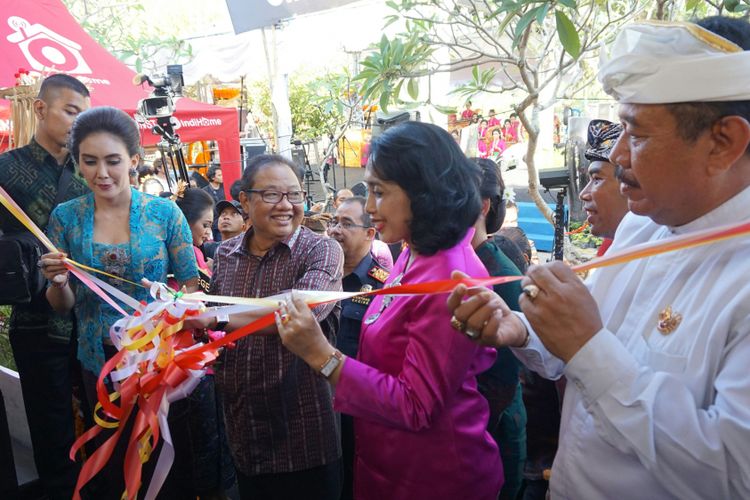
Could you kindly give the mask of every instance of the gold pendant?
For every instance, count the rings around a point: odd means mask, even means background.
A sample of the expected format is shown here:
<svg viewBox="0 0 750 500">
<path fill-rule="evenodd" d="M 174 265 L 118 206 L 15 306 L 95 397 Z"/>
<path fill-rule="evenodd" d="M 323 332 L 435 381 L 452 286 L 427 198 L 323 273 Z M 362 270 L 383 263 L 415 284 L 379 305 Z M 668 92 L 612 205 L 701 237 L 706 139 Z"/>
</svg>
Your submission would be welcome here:
<svg viewBox="0 0 750 500">
<path fill-rule="evenodd" d="M 658 331 L 664 335 L 670 334 L 676 330 L 682 321 L 682 315 L 678 313 L 673 313 L 671 306 L 668 306 L 659 313 L 657 327 Z"/>
</svg>

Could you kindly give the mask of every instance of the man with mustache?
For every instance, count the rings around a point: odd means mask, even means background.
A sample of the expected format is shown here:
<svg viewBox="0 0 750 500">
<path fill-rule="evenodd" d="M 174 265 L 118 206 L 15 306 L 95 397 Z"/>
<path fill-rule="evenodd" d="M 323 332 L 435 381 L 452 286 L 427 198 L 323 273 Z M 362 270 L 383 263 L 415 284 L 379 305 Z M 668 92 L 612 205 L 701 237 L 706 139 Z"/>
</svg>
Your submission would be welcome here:
<svg viewBox="0 0 750 500">
<path fill-rule="evenodd" d="M 747 361 L 750 357 L 750 288 L 748 284 L 750 240 L 744 238 L 668 253 L 600 269 L 584 284 L 567 266 L 558 262 L 529 269 L 520 303 L 523 314 L 513 314 L 492 291 L 457 286 L 447 303 L 464 331 L 493 346 L 510 346 L 522 362 L 550 379 L 566 376 L 568 382 L 563 405 L 559 447 L 552 470 L 550 487 L 553 498 L 589 499 L 594 498 L 750 498 L 750 379 L 747 375 Z M 714 16 L 695 23 L 643 23 L 627 25 L 614 42 L 609 60 L 603 63 L 598 76 L 606 91 L 620 102 L 619 114 L 624 130 L 609 158 L 621 167 L 620 182 L 630 210 L 618 228 L 611 251 L 750 219 L 750 25 L 744 20 Z"/>
<path fill-rule="evenodd" d="M 616 166 L 609 161 L 609 156 L 613 147 L 622 132 L 622 126 L 605 120 L 591 120 L 588 129 L 588 142 L 589 146 L 584 155 L 591 162 L 588 167 L 589 182 L 580 193 L 579 197 L 583 203 L 583 208 L 587 215 L 587 221 L 590 225 L 590 231 L 593 235 L 606 238 L 599 249 L 598 255 L 603 255 L 611 244 L 616 230 L 628 210 L 627 197 L 620 192 L 618 180 L 616 176 Z"/>
</svg>

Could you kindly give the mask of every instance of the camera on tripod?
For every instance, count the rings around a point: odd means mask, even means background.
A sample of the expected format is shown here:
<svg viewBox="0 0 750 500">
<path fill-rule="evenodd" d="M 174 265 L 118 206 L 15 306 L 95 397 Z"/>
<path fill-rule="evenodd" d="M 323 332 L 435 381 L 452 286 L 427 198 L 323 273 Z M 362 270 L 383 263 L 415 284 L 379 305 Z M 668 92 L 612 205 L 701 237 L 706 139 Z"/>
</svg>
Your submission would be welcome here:
<svg viewBox="0 0 750 500">
<path fill-rule="evenodd" d="M 154 89 L 149 97 L 139 101 L 137 110 L 145 119 L 157 119 L 158 122 L 173 115 L 175 109 L 173 98 L 182 96 L 182 90 L 184 85 L 182 65 L 167 65 L 167 74 L 150 76 L 143 74 L 136 75 L 133 82 L 136 86 L 146 82 Z"/>
<path fill-rule="evenodd" d="M 136 86 L 147 82 L 153 89 L 150 96 L 139 101 L 137 107 L 136 120 L 147 122 L 152 119 L 157 122 L 152 128 L 152 132 L 162 137 L 162 141 L 158 144 L 164 166 L 170 165 L 175 179 L 189 182 L 189 176 L 179 136 L 175 132 L 175 127 L 172 122 L 172 118 L 175 111 L 174 97 L 181 97 L 184 83 L 182 71 L 182 65 L 167 65 L 167 74 L 151 76 L 143 74 L 139 74 L 134 77 L 133 82 Z M 168 174 L 167 181 L 170 191 L 174 190 Z"/>
</svg>

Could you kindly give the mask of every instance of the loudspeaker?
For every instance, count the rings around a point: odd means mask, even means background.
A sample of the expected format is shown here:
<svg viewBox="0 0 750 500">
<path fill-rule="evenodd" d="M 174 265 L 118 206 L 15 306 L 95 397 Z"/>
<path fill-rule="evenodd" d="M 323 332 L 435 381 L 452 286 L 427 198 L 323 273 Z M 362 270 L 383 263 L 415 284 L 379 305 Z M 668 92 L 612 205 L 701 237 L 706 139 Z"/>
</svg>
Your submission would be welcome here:
<svg viewBox="0 0 750 500">
<path fill-rule="evenodd" d="M 266 144 L 260 139 L 249 138 L 245 139 L 241 139 L 242 159 L 242 169 L 244 170 L 249 160 L 256 156 L 266 153 Z"/>
<path fill-rule="evenodd" d="M 293 148 L 291 151 L 292 161 L 300 167 L 300 168 L 304 169 L 306 168 L 305 161 L 305 156 L 303 148 Z"/>
<path fill-rule="evenodd" d="M 539 175 L 540 184 L 547 189 L 551 189 L 565 187 L 569 186 L 569 171 L 565 168 L 560 169 L 540 170 Z"/>
<path fill-rule="evenodd" d="M 384 114 L 376 111 L 376 118 L 375 123 L 372 128 L 372 138 L 377 137 L 380 133 L 397 124 L 403 122 L 410 120 L 411 116 L 410 112 L 406 111 L 397 111 L 392 113 Z"/>
</svg>

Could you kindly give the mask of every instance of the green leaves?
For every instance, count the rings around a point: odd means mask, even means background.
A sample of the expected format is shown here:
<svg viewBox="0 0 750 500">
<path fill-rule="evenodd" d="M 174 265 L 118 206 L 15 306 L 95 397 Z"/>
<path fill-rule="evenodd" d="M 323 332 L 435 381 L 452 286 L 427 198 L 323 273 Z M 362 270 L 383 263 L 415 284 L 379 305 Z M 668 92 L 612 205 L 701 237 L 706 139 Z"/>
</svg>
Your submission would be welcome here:
<svg viewBox="0 0 750 500">
<path fill-rule="evenodd" d="M 362 82 L 363 94 L 363 102 L 368 103 L 374 99 L 378 100 L 380 108 L 386 111 L 392 102 L 401 103 L 401 91 L 404 83 L 408 94 L 412 99 L 417 100 L 419 87 L 416 78 L 423 69 L 434 50 L 430 45 L 425 43 L 420 36 L 413 32 L 391 39 L 383 35 L 374 50 L 361 63 L 362 68 L 354 80 Z"/>
<path fill-rule="evenodd" d="M 548 7 L 547 5 L 541 5 L 529 10 L 523 14 L 517 24 L 514 32 L 515 36 L 513 47 L 517 46 L 524 32 L 532 22 L 536 19 L 538 14 Z"/>
<path fill-rule="evenodd" d="M 558 3 L 572 9 L 576 9 L 577 5 L 575 0 L 558 0 Z"/>
<path fill-rule="evenodd" d="M 289 101 L 292 114 L 292 125 L 295 138 L 303 140 L 312 140 L 331 133 L 336 130 L 347 121 L 352 108 L 358 108 L 361 102 L 359 88 L 352 81 L 347 70 L 315 76 L 311 79 L 306 75 L 294 74 L 289 81 Z M 270 114 L 270 95 L 264 93 L 263 98 L 268 100 L 268 111 Z M 262 102 L 260 108 L 265 111 L 266 107 Z M 264 82 L 259 82 L 263 87 L 268 85 Z"/>
<path fill-rule="evenodd" d="M 725 0 L 724 7 L 727 12 L 731 12 L 736 14 L 743 13 L 747 13 L 750 9 L 750 5 L 748 4 L 748 0 Z"/>
<path fill-rule="evenodd" d="M 436 104 L 431 105 L 439 112 L 448 115 L 452 114 L 456 114 L 458 113 L 458 109 L 456 107 L 452 106 L 444 106 Z"/>
<path fill-rule="evenodd" d="M 410 78 L 408 83 L 407 88 L 408 93 L 412 100 L 417 100 L 419 92 L 418 81 L 414 78 Z"/>
<path fill-rule="evenodd" d="M 435 54 L 438 48 L 447 48 L 450 52 L 451 64 L 473 60 L 481 63 L 471 69 L 471 81 L 453 91 L 454 95 L 466 98 L 484 91 L 502 92 L 502 83 L 496 80 L 498 72 L 518 65 L 512 60 L 519 57 L 531 58 L 518 64 L 523 65 L 530 60 L 542 59 L 540 52 L 546 46 L 553 55 L 548 61 L 558 60 L 561 50 L 574 59 L 581 57 L 583 47 L 577 24 L 580 18 L 578 0 L 492 0 L 488 3 L 484 0 L 387 0 L 387 4 L 391 10 L 385 21 L 386 26 L 403 20 L 404 29 L 400 34 L 390 37 L 385 34 L 371 47 L 371 51 L 365 58 L 355 79 L 361 83 L 364 103 L 378 103 L 383 111 L 394 105 L 403 106 L 420 98 L 418 78 L 439 71 L 445 71 L 449 67 L 444 56 Z M 465 28 L 455 41 L 442 31 L 459 20 Z M 497 43 L 501 48 L 473 51 L 472 46 Z M 549 36 L 556 37 L 551 46 L 542 44 Z M 423 103 L 432 104 L 432 97 L 421 96 Z M 519 52 L 518 47 L 523 41 L 525 51 Z M 488 54 L 501 53 L 496 60 Z M 517 71 L 511 68 L 510 75 L 516 75 Z"/>
<path fill-rule="evenodd" d="M 561 43 L 566 52 L 576 59 L 580 56 L 581 50 L 580 39 L 575 26 L 565 13 L 560 10 L 556 10 L 555 13 L 556 24 L 558 36 Z"/>
<path fill-rule="evenodd" d="M 492 67 L 480 71 L 476 65 L 472 69 L 472 81 L 462 85 L 456 88 L 449 93 L 459 95 L 463 98 L 467 99 L 481 92 L 486 91 L 493 87 L 493 82 L 498 73 L 498 68 Z"/>
<path fill-rule="evenodd" d="M 724 5 L 727 11 L 732 12 L 736 10 L 739 5 L 739 0 L 725 0 Z"/>
<path fill-rule="evenodd" d="M 149 18 L 146 10 L 141 2 L 113 2 L 106 0 L 89 0 L 82 2 L 75 0 L 62 0 L 66 6 L 88 34 L 113 55 L 139 72 L 161 73 L 166 69 L 162 66 L 157 67 L 154 62 L 155 56 L 160 53 L 165 53 L 167 58 L 174 63 L 187 63 L 192 57 L 192 49 L 190 44 L 173 35 Z"/>
<path fill-rule="evenodd" d="M 387 111 L 388 105 L 391 95 L 389 91 L 384 91 L 381 95 L 379 101 L 379 105 L 380 107 L 384 112 Z"/>
</svg>

